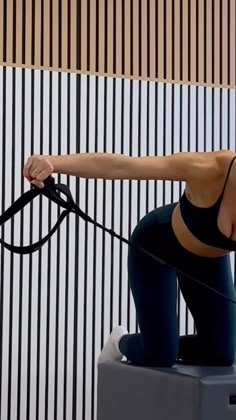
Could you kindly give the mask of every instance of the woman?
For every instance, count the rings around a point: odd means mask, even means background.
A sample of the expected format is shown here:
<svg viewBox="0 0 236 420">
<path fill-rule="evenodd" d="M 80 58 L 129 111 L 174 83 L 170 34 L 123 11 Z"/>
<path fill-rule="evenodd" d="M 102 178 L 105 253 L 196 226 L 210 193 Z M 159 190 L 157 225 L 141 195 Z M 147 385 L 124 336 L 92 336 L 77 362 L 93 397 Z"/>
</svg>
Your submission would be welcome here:
<svg viewBox="0 0 236 420">
<path fill-rule="evenodd" d="M 232 299 L 236 299 L 231 270 L 229 255 L 230 251 L 236 250 L 236 154 L 225 150 L 212 152 L 182 152 L 167 156 L 145 157 L 130 157 L 118 154 L 100 153 L 89 153 L 61 156 L 33 156 L 28 159 L 22 174 L 34 185 L 43 188 L 43 181 L 52 173 L 65 174 L 88 178 L 143 180 L 159 180 L 186 181 L 186 189 L 179 202 L 160 207 L 150 212 L 139 222 L 132 235 L 131 240 L 171 265 L 166 266 L 133 248 L 129 247 L 128 262 L 129 281 L 135 304 L 141 334 L 129 334 L 125 328 L 120 326 L 113 330 L 97 362 L 108 360 L 122 360 L 124 355 L 131 363 L 138 365 L 170 367 L 177 361 L 189 364 L 228 366 L 233 365 L 236 345 L 236 305 L 190 279 L 187 275 L 191 276 L 210 286 Z M 176 303 L 177 299 L 177 279 L 187 305 L 195 321 L 197 334 L 179 337 L 177 331 Z M 187 274 L 183 275 L 179 270 Z"/>
</svg>

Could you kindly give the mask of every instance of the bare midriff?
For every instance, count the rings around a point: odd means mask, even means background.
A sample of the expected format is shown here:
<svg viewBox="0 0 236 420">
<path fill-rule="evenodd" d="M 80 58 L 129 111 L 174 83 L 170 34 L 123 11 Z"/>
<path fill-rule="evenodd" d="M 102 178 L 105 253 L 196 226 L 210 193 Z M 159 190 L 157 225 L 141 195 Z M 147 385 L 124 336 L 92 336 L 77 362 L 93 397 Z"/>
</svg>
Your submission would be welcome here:
<svg viewBox="0 0 236 420">
<path fill-rule="evenodd" d="M 179 242 L 185 249 L 194 254 L 205 257 L 217 257 L 225 255 L 229 253 L 227 250 L 210 246 L 203 243 L 194 236 L 189 230 L 185 224 L 182 218 L 180 210 L 180 205 L 178 204 L 175 208 L 172 217 L 172 225 L 173 231 L 176 237 Z"/>
</svg>

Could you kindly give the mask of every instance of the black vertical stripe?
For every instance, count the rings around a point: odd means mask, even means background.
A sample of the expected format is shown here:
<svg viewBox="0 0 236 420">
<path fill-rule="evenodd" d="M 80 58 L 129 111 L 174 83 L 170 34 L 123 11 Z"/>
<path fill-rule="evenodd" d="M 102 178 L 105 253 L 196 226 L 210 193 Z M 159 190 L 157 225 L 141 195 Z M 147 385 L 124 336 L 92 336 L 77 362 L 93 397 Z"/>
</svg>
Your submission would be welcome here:
<svg viewBox="0 0 236 420">
<path fill-rule="evenodd" d="M 122 65 L 121 70 L 123 76 L 125 73 L 125 25 L 126 21 L 125 10 L 125 0 L 122 0 L 122 27 L 121 31 L 122 35 Z"/>
<path fill-rule="evenodd" d="M 112 330 L 113 326 L 113 314 L 114 304 L 113 300 L 114 284 L 114 238 L 112 235 L 111 240 L 111 255 L 110 278 L 110 331 Z M 116 89 L 116 80 L 114 77 L 112 83 L 113 84 L 112 101 L 112 153 L 115 153 L 115 149 L 116 133 L 115 129 L 116 125 L 116 98 L 117 94 Z M 113 179 L 111 182 L 112 189 L 111 187 L 111 229 L 114 230 L 115 212 L 115 182 Z"/>
<path fill-rule="evenodd" d="M 13 339 L 12 335 L 13 331 L 13 307 L 14 303 L 13 299 L 14 277 L 14 254 L 11 253 L 10 260 L 10 288 L 9 311 L 9 324 L 8 328 L 9 334 L 9 342 L 8 365 L 8 396 L 7 415 L 7 419 L 10 420 L 11 418 L 11 405 L 12 385 L 11 381 L 12 375 L 12 343 Z M 14 67 L 12 70 L 12 147 L 12 162 L 13 162 L 11 174 L 12 183 L 11 186 L 11 202 L 14 202 L 15 192 L 15 185 L 14 181 L 15 177 L 15 152 L 16 130 L 16 106 L 15 102 L 16 84 L 16 70 Z M 14 217 L 11 221 L 11 243 L 14 243 Z"/>
<path fill-rule="evenodd" d="M 129 155 L 132 156 L 133 154 L 133 147 L 132 143 L 133 135 L 133 80 L 130 80 L 130 100 L 129 119 L 130 123 L 129 130 L 129 140 L 130 138 L 129 147 Z M 127 297 L 127 328 L 129 332 L 130 330 L 130 319 L 131 299 L 131 294 L 130 289 L 128 284 Z M 130 204 L 129 208 L 128 223 L 128 227 L 129 237 L 131 237 L 132 229 L 132 207 Z M 133 181 L 129 180 L 129 203 L 132 203 L 132 182 Z"/>
<path fill-rule="evenodd" d="M 150 83 L 148 80 L 147 85 L 147 98 L 146 117 L 146 155 L 149 156 L 150 154 L 150 150 L 149 146 L 150 140 L 150 126 L 149 122 L 150 112 Z M 148 213 L 149 209 L 149 186 L 150 184 L 148 180 L 146 183 L 146 213 Z"/>
<path fill-rule="evenodd" d="M 208 1 L 204 0 L 204 83 L 207 83 L 207 2 Z"/>
<path fill-rule="evenodd" d="M 12 47 L 12 62 L 15 63 L 16 63 L 16 0 L 13 0 L 13 17 L 12 15 L 13 21 L 13 30 Z"/>
<path fill-rule="evenodd" d="M 141 154 L 141 143 L 142 123 L 142 82 L 140 79 L 138 82 L 138 134 L 137 138 L 138 144 L 138 155 L 140 158 Z M 141 218 L 140 210 L 141 202 L 141 182 L 139 179 L 137 182 L 137 222 L 139 222 Z M 138 331 L 137 312 L 135 317 L 136 321 L 136 334 Z"/>
<path fill-rule="evenodd" d="M 88 312 L 87 303 L 88 289 L 87 285 L 88 281 L 88 222 L 85 222 L 85 235 L 84 258 L 84 270 L 85 268 L 84 277 L 84 316 L 83 333 L 84 331 L 83 338 L 83 379 L 82 402 L 82 420 L 86 420 L 86 383 L 87 385 L 86 376 L 86 369 L 87 365 L 86 361 L 87 347 L 87 310 Z M 86 131 L 86 153 L 89 152 L 89 147 L 90 127 L 89 123 L 90 111 L 90 77 L 88 76 L 86 77 L 87 87 L 87 99 L 86 108 L 87 112 Z M 89 187 L 89 181 L 87 178 L 85 181 L 85 212 L 88 213 Z"/>
<path fill-rule="evenodd" d="M 171 154 L 173 154 L 175 150 L 175 137 L 174 133 L 175 133 L 174 129 L 175 111 L 175 106 L 174 102 L 175 98 L 175 86 L 173 83 L 171 86 Z M 174 183 L 175 182 L 171 181 L 171 202 L 175 201 L 174 200 Z"/>
<path fill-rule="evenodd" d="M 198 148 L 199 142 L 199 88 L 197 85 L 196 90 L 196 152 L 200 151 L 199 150 L 199 146 Z"/>
<path fill-rule="evenodd" d="M 53 0 L 50 0 L 50 17 L 49 34 L 50 41 L 49 43 L 50 47 L 49 48 L 49 66 L 52 67 L 53 65 L 53 22 Z"/>
<path fill-rule="evenodd" d="M 6 186 L 5 182 L 6 162 L 6 109 L 7 87 L 7 81 L 6 74 L 7 70 L 6 67 L 3 67 L 3 75 L 2 98 L 2 139 L 1 154 L 2 182 L 1 189 L 2 193 L 1 200 L 2 200 L 1 207 L 1 213 L 3 213 L 5 209 L 5 196 Z M 2 358 L 3 352 L 3 325 L 4 317 L 3 319 L 4 291 L 4 280 L 5 258 L 5 252 L 3 247 L 1 247 L 1 265 L 0 270 L 1 274 L 0 291 L 0 412 L 1 414 L 2 402 L 2 380 L 3 362 Z M 1 237 L 4 241 L 5 233 L 5 228 L 4 224 L 1 228 Z"/>
<path fill-rule="evenodd" d="M 3 3 L 3 62 L 6 62 L 7 60 L 7 32 L 8 34 L 7 25 L 7 0 L 4 0 Z"/>
<path fill-rule="evenodd" d="M 74 317 L 73 324 L 74 328 L 73 335 L 73 378 L 72 401 L 72 409 L 73 415 L 76 420 L 77 416 L 77 370 L 78 362 L 77 358 L 78 340 L 78 292 L 79 272 L 78 264 L 75 264 L 74 271 Z M 81 108 L 81 76 L 78 74 L 76 77 L 76 115 L 80 116 Z M 76 217 L 75 220 L 75 261 L 78 262 L 79 260 L 79 218 Z M 80 153 L 80 118 L 76 118 L 76 153 Z M 79 202 L 79 180 L 77 177 L 76 182 L 76 202 Z"/>
<path fill-rule="evenodd" d="M 90 15 L 91 11 L 90 10 L 90 0 L 87 0 L 87 65 L 86 67 L 87 71 L 90 71 Z"/>
<path fill-rule="evenodd" d="M 222 105 L 223 107 L 222 100 L 222 89 L 221 87 L 219 91 L 220 95 L 220 110 L 219 123 L 219 127 L 220 143 L 220 149 L 222 149 L 222 133 L 223 135 L 222 130 L 223 126 L 222 121 Z"/>
<path fill-rule="evenodd" d="M 115 75 L 116 71 L 116 67 L 117 69 L 116 62 L 116 56 L 117 52 L 116 43 L 116 34 L 117 30 L 116 26 L 116 0 L 113 0 L 113 34 L 113 72 Z"/>
<path fill-rule="evenodd" d="M 41 287 L 42 277 L 42 251 L 40 248 L 39 252 L 38 269 L 38 294 L 37 331 L 36 361 L 37 368 L 36 375 L 36 420 L 39 420 L 39 406 L 40 388 L 39 390 L 40 382 L 40 345 L 41 339 L 40 341 L 41 327 L 41 309 L 42 291 Z M 44 73 L 42 70 L 40 73 L 40 130 L 40 154 L 43 155 L 43 144 L 44 140 L 43 133 L 43 124 L 44 106 L 43 102 L 44 94 Z M 42 230 L 43 220 L 42 216 L 43 214 L 42 201 L 42 197 L 40 194 L 39 201 L 39 238 L 42 239 Z"/>
<path fill-rule="evenodd" d="M 166 83 L 164 83 L 163 88 L 163 153 L 164 157 L 166 154 L 166 113 L 166 107 L 167 103 L 166 98 L 166 87 L 167 89 Z M 164 205 L 166 202 L 166 182 L 167 181 L 163 180 L 163 199 L 162 201 Z"/>
<path fill-rule="evenodd" d="M 120 240 L 119 255 L 120 253 L 119 268 L 119 312 L 118 317 L 119 321 L 119 325 L 121 325 L 122 321 L 122 277 L 123 257 L 123 245 L 121 241 Z M 124 152 L 124 98 L 125 82 L 123 78 L 121 81 L 121 148 L 120 153 L 123 154 Z M 124 181 L 120 179 L 120 230 L 119 235 L 123 236 L 123 217 L 124 199 L 123 201 Z"/>
<path fill-rule="evenodd" d="M 183 0 L 180 0 L 180 79 L 182 82 L 183 76 Z"/>
<path fill-rule="evenodd" d="M 40 65 L 43 66 L 44 66 L 44 36 L 43 38 L 44 32 L 44 0 L 41 0 L 41 18 L 40 37 L 41 42 L 40 49 L 41 53 L 39 54 L 41 55 L 40 60 Z"/>
<path fill-rule="evenodd" d="M 60 70 L 62 66 L 62 0 L 58 0 L 58 66 Z"/>
<path fill-rule="evenodd" d="M 143 55 L 142 46 L 142 12 L 142 0 L 139 0 L 139 34 L 139 75 L 141 78 L 142 74 L 142 59 Z"/>
<path fill-rule="evenodd" d="M 155 114 L 155 132 L 155 146 L 154 144 L 155 150 L 155 156 L 158 156 L 158 84 L 156 81 L 155 86 L 155 106 L 154 110 Z M 157 202 L 158 196 L 157 194 L 158 182 L 156 179 L 154 182 L 155 187 L 154 196 L 154 201 L 155 209 L 157 206 Z"/>
<path fill-rule="evenodd" d="M 100 50 L 99 45 L 100 47 L 99 27 L 99 0 L 96 0 L 96 39 L 95 50 L 96 48 L 95 55 L 95 70 L 98 74 L 99 70 L 99 56 Z"/>
<path fill-rule="evenodd" d="M 21 254 L 20 258 L 19 279 L 19 310 L 18 315 L 19 319 L 18 342 L 18 360 L 17 367 L 18 365 L 17 380 L 17 417 L 20 418 L 21 394 L 21 376 L 22 368 L 21 364 L 22 350 L 22 326 L 23 304 L 23 284 L 24 270 L 23 257 Z M 25 69 L 22 69 L 21 76 L 22 91 L 21 102 L 22 115 L 21 124 L 21 168 L 23 168 L 25 163 Z M 24 212 L 21 212 L 20 219 L 20 246 L 23 246 L 24 236 Z M 21 196 L 24 191 L 24 179 L 25 178 L 21 177 Z"/>
<path fill-rule="evenodd" d="M 97 268 L 97 257 L 96 253 L 97 249 L 97 229 L 94 225 L 93 240 L 93 281 L 92 304 L 92 357 L 91 364 L 92 362 L 91 375 L 91 420 L 95 420 L 95 407 L 94 403 L 95 397 L 95 383 L 94 379 L 95 373 L 95 350 L 96 328 L 96 307 L 97 285 L 97 278 L 96 274 Z M 95 130 L 95 141 L 94 150 L 96 154 L 98 151 L 98 109 L 99 79 L 97 76 L 95 79 L 95 118 L 94 122 Z M 97 205 L 98 201 L 97 186 L 97 178 L 92 182 L 94 182 L 94 213 L 93 217 L 96 222 L 97 220 Z"/>
<path fill-rule="evenodd" d="M 49 393 L 48 395 L 49 389 L 49 360 L 50 338 L 50 312 L 51 300 L 50 296 L 51 286 L 51 238 L 48 243 L 47 271 L 47 296 L 46 319 L 46 358 L 45 367 L 46 371 L 45 384 L 45 420 L 48 420 L 48 403 Z M 53 154 L 52 153 L 53 134 L 52 129 L 52 106 L 53 100 L 52 81 L 53 75 L 51 71 L 49 74 L 49 155 Z M 52 230 L 51 229 L 52 223 L 52 218 L 51 209 L 52 205 L 49 199 L 48 216 L 48 231 Z"/>
<path fill-rule="evenodd" d="M 196 82 L 199 82 L 199 0 L 196 0 Z M 214 0 L 213 1 L 214 3 Z"/>
<path fill-rule="evenodd" d="M 105 33 L 104 40 L 105 45 L 104 48 L 104 65 L 105 73 L 107 73 L 108 67 L 107 59 L 108 55 L 108 38 L 106 35 L 108 32 L 108 1 L 110 0 L 105 0 L 104 6 L 105 11 L 104 22 L 104 35 Z"/>
<path fill-rule="evenodd" d="M 63 401 L 63 418 L 66 419 L 67 405 L 67 374 L 68 368 L 67 370 L 68 350 L 68 321 L 69 299 L 69 272 L 68 268 L 70 263 L 69 259 L 70 253 L 70 230 L 69 232 L 70 220 L 67 216 L 66 227 L 66 252 L 65 275 L 65 311 L 64 334 L 64 378 Z M 71 76 L 69 73 L 67 76 L 67 114 L 68 118 L 67 123 L 67 154 L 70 154 L 71 134 L 70 124 L 71 112 L 70 97 L 71 99 Z M 70 178 L 71 177 L 67 176 L 67 184 L 70 189 Z"/>
<path fill-rule="evenodd" d="M 212 113 L 211 111 L 212 119 L 212 142 L 211 147 L 212 145 L 212 150 L 215 150 L 215 128 L 214 124 L 215 116 L 215 89 L 213 89 L 215 88 L 211 89 L 212 95 Z"/>
<path fill-rule="evenodd" d="M 212 0 L 212 8 L 211 6 L 212 14 L 212 82 L 214 85 L 215 77 L 215 16 L 214 18 L 215 10 L 215 0 Z"/>
<path fill-rule="evenodd" d="M 102 275 L 101 294 L 101 348 L 103 347 L 104 343 L 104 321 L 105 299 L 105 283 L 106 263 L 105 246 L 106 240 L 106 236 L 104 230 L 102 233 L 102 248 L 104 251 L 102 255 L 102 270 L 101 277 Z M 104 81 L 104 107 L 103 111 L 104 119 L 103 117 L 104 130 L 104 134 L 103 139 L 104 137 L 103 148 L 103 152 L 106 153 L 107 145 L 107 78 L 105 78 Z M 106 222 L 106 202 L 107 198 L 106 185 L 106 180 L 103 180 L 103 209 L 102 220 L 103 226 Z"/>
<path fill-rule="evenodd" d="M 167 47 L 167 25 L 166 20 L 167 16 L 166 9 L 166 1 L 164 1 L 163 4 L 163 68 L 164 72 L 163 76 L 164 80 L 166 79 L 167 69 L 167 61 L 166 63 L 167 57 L 166 51 Z"/>
<path fill-rule="evenodd" d="M 77 55 L 76 59 L 77 65 L 77 69 L 80 70 L 81 68 L 81 0 L 77 0 L 77 18 L 76 16 L 77 22 L 77 40 L 76 47 Z M 71 1 L 73 0 L 69 0 Z M 72 54 L 72 51 L 71 52 Z"/>
<path fill-rule="evenodd" d="M 32 303 L 32 289 L 33 267 L 33 261 L 32 254 L 30 254 L 29 259 L 29 277 L 28 300 L 28 331 L 27 354 L 27 390 L 26 413 L 26 419 L 30 420 L 30 413 L 31 391 L 31 386 L 30 382 L 31 374 L 31 335 L 32 323 L 31 319 Z M 35 72 L 33 69 L 31 72 L 31 155 L 35 154 L 34 153 L 34 120 L 35 108 L 34 104 L 35 90 Z M 31 227 L 30 232 L 30 243 L 33 243 L 33 228 L 32 230 L 33 222 L 33 204 L 31 201 L 30 206 L 30 220 L 29 222 Z"/>
<path fill-rule="evenodd" d="M 134 40 L 133 31 L 133 0 L 130 0 L 130 75 L 133 76 L 133 38 Z"/>
<path fill-rule="evenodd" d="M 182 152 L 182 142 L 183 124 L 182 118 L 183 114 L 183 111 L 182 106 L 183 102 L 182 98 L 183 94 L 182 90 L 183 88 L 182 83 L 180 86 L 180 94 L 179 111 L 180 109 L 179 118 L 179 137 L 180 141 L 179 146 L 179 151 Z M 178 319 L 178 335 L 180 332 L 180 313 L 181 309 L 180 302 L 180 289 L 178 285 L 178 297 L 177 301 Z M 179 182 L 179 198 L 181 195 L 181 182 Z"/>
<path fill-rule="evenodd" d="M 150 0 L 147 0 L 147 76 L 149 79 L 150 75 Z M 152 50 L 152 54 L 154 53 Z"/>
<path fill-rule="evenodd" d="M 230 141 L 231 129 L 230 125 L 231 119 L 231 115 L 230 102 L 230 98 L 231 92 L 229 88 L 227 91 L 227 149 L 230 149 Z"/>
<path fill-rule="evenodd" d="M 22 64 L 25 64 L 26 52 L 26 0 L 22 0 Z"/>
<path fill-rule="evenodd" d="M 203 125 L 204 133 L 204 152 L 206 152 L 207 146 L 207 137 L 206 133 L 207 129 L 207 89 L 205 85 L 203 89 L 204 93 L 204 121 Z"/>
<path fill-rule="evenodd" d="M 55 333 L 55 358 L 54 369 L 55 373 L 54 378 L 54 417 L 57 418 L 58 408 L 57 404 L 58 396 L 58 359 L 59 343 L 58 345 L 59 337 L 59 319 L 60 305 L 59 301 L 60 291 L 60 251 L 61 233 L 59 229 L 57 232 L 57 252 L 56 257 L 57 261 L 56 272 L 56 276 L 57 280 L 56 285 L 56 310 Z M 62 115 L 61 108 L 61 74 L 59 71 L 58 76 L 58 154 L 61 155 L 61 142 L 62 138 L 61 133 L 61 119 Z M 60 209 L 58 205 L 57 214 L 58 219 L 60 215 Z M 60 182 L 61 175 L 59 173 L 58 178 L 58 182 Z"/>
<path fill-rule="evenodd" d="M 223 23 L 222 6 L 222 0 L 220 0 L 219 7 L 220 7 L 219 18 L 219 38 L 220 42 L 219 55 L 219 63 L 220 85 L 222 85 L 223 79 L 223 65 L 222 61 L 223 55 Z"/>
<path fill-rule="evenodd" d="M 32 0 L 32 19 L 31 36 L 32 43 L 31 46 L 31 62 L 34 67 L 35 64 L 35 17 L 36 19 L 35 12 L 35 0 Z"/>
</svg>

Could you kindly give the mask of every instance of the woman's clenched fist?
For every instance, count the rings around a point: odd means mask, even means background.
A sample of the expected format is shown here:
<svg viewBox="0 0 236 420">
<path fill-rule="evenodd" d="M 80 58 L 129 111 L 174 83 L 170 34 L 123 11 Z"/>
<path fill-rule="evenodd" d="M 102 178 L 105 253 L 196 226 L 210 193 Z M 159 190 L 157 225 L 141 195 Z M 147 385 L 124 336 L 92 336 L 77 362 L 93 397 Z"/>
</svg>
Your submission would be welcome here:
<svg viewBox="0 0 236 420">
<path fill-rule="evenodd" d="M 23 169 L 23 175 L 29 182 L 33 184 L 39 188 L 43 188 L 44 187 L 44 183 L 43 181 L 49 177 L 53 172 L 54 168 L 48 157 L 41 155 L 32 155 L 27 161 Z"/>
</svg>

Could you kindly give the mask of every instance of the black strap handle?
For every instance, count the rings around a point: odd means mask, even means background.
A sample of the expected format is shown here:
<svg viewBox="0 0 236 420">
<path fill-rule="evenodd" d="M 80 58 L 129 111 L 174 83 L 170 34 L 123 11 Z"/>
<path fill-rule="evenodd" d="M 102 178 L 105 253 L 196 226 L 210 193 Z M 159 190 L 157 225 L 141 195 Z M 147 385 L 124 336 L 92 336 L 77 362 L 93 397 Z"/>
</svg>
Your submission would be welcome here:
<svg viewBox="0 0 236 420">
<path fill-rule="evenodd" d="M 134 243 L 119 235 L 112 230 L 107 228 L 94 220 L 81 210 L 78 205 L 74 200 L 68 186 L 61 184 L 55 184 L 55 179 L 51 176 L 44 181 L 45 186 L 42 190 L 36 187 L 25 193 L 17 200 L 13 203 L 11 207 L 4 212 L 0 218 L 0 227 L 2 225 L 25 207 L 31 201 L 40 194 L 44 195 L 49 199 L 63 208 L 65 209 L 61 214 L 57 222 L 48 234 L 36 243 L 26 246 L 15 246 L 7 243 L 0 239 L 0 243 L 7 249 L 12 252 L 22 255 L 32 253 L 38 250 L 49 240 L 59 227 L 63 220 L 72 212 L 83 218 L 86 222 L 90 222 L 96 226 L 130 246 L 134 247 L 141 252 L 146 254 L 151 258 L 168 267 L 173 268 L 172 266 L 143 248 L 138 246 Z M 216 294 L 235 304 L 236 304 L 236 301 L 226 296 L 222 293 L 180 270 L 176 266 L 176 270 L 180 273 L 186 276 L 193 281 L 210 290 Z M 67 202 L 58 194 L 61 193 L 65 195 L 67 199 Z"/>
</svg>

